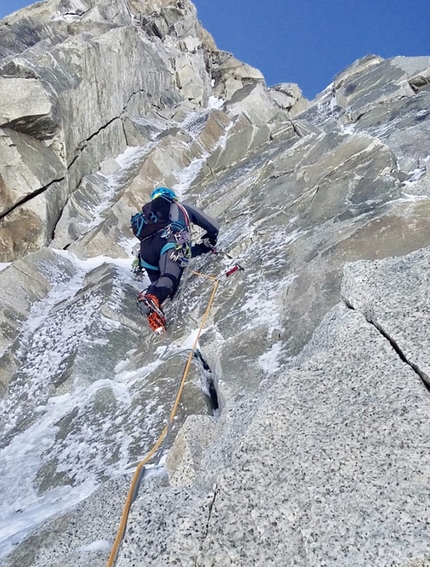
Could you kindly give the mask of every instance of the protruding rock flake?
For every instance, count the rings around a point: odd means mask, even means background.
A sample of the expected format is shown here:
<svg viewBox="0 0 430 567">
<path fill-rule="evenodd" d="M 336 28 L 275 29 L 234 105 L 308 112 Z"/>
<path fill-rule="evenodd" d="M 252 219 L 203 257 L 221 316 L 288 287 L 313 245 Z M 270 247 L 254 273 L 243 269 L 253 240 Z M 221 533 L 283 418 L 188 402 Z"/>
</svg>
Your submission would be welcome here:
<svg viewBox="0 0 430 567">
<path fill-rule="evenodd" d="M 260 71 L 217 48 L 189 0 L 45 0 L 0 21 L 0 544 L 0 562 L 3 567 L 106 566 L 134 474 L 140 470 L 115 567 L 198 567 L 299 566 L 410 567 L 429 565 L 430 295 L 430 57 L 364 57 L 340 72 L 314 102 L 304 99 L 300 86 L 287 81 L 268 88 Z M 156 336 L 137 307 L 137 297 L 151 282 L 136 257 L 140 245 L 131 228 L 131 217 L 149 200 L 154 187 L 171 187 L 181 199 L 217 218 L 221 227 L 215 251 L 189 260 L 176 296 L 162 303 L 167 332 Z M 195 243 L 203 235 L 193 229 Z"/>
</svg>

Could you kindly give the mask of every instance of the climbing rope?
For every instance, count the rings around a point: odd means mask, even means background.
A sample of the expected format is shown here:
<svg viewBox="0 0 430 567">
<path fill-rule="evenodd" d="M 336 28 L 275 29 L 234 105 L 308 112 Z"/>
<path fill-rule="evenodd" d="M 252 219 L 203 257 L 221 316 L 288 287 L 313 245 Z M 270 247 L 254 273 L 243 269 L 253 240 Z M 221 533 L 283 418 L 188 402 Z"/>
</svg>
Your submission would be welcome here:
<svg viewBox="0 0 430 567">
<path fill-rule="evenodd" d="M 151 459 L 158 450 L 160 450 L 157 462 L 161 459 L 162 451 L 166 444 L 173 420 L 176 414 L 180 401 L 184 387 L 195 352 L 197 348 L 198 342 L 211 309 L 221 276 L 213 276 L 196 272 L 196 274 L 207 278 L 213 280 L 213 284 L 212 291 L 195 339 L 187 360 L 178 388 L 175 400 L 166 425 L 155 444 L 146 456 L 138 465 L 133 476 L 122 514 L 118 530 L 106 567 L 113 567 L 116 561 L 120 545 L 123 539 L 131 506 L 136 497 L 141 479 L 144 471 L 144 467 Z M 236 271 L 243 268 L 237 265 L 224 274 L 227 277 Z"/>
</svg>

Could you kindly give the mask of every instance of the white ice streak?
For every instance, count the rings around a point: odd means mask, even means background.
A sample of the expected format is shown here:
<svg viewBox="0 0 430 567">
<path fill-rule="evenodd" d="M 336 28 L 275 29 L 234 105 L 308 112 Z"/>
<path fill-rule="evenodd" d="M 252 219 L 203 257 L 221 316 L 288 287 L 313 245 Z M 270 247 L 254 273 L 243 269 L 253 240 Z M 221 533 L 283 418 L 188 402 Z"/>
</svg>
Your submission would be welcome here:
<svg viewBox="0 0 430 567">
<path fill-rule="evenodd" d="M 94 269 L 99 267 L 104 264 L 111 264 L 116 266 L 123 271 L 130 271 L 130 259 L 117 258 L 113 258 L 103 255 L 86 259 L 81 259 L 71 252 L 64 250 L 60 250 L 54 249 L 54 252 L 61 256 L 70 260 L 78 269 L 82 270 L 84 275 Z"/>
<path fill-rule="evenodd" d="M 100 540 L 96 540 L 92 542 L 89 544 L 82 546 L 78 548 L 77 549 L 78 552 L 89 552 L 106 551 L 110 551 L 112 547 L 112 542 L 108 542 L 107 540 L 102 539 Z"/>
<path fill-rule="evenodd" d="M 72 297 L 81 289 L 83 280 L 86 272 L 79 268 L 76 273 L 70 280 L 61 282 L 54 285 L 45 298 L 33 305 L 30 311 L 28 319 L 23 325 L 20 339 L 20 350 L 17 356 L 22 356 L 24 352 L 28 347 L 29 339 L 33 336 L 36 331 L 46 320 L 55 306 Z M 72 258 L 71 254 L 66 252 L 60 254 L 66 258 Z"/>
<path fill-rule="evenodd" d="M 207 121 L 209 115 L 213 109 L 220 109 L 223 105 L 225 101 L 216 97 L 212 96 L 208 100 L 208 106 L 202 109 L 198 112 L 193 112 L 187 115 L 186 117 L 182 122 L 178 124 L 178 127 L 186 131 L 190 134 L 196 139 L 203 129 Z"/>
<path fill-rule="evenodd" d="M 27 429 L 13 438 L 9 444 L 0 453 L 0 491 L 3 495 L 2 507 L 0 515 L 0 550 L 9 551 L 8 545 L 1 547 L 1 542 L 13 535 L 30 528 L 58 512 L 68 509 L 92 493 L 97 486 L 97 472 L 103 470 L 105 474 L 121 474 L 129 468 L 129 448 L 134 439 L 120 428 L 125 416 L 120 415 L 114 419 L 105 416 L 104 421 L 96 426 L 90 423 L 83 423 L 81 429 L 68 435 L 66 445 L 56 439 L 59 421 L 73 412 L 78 415 L 87 414 L 91 409 L 88 405 L 88 400 L 94 400 L 97 393 L 107 388 L 111 390 L 117 402 L 129 408 L 132 400 L 130 387 L 134 381 L 124 384 L 120 381 L 100 380 L 66 395 L 49 398 L 45 406 L 39 408 L 39 419 Z M 42 456 L 49 452 L 56 463 L 57 474 L 73 475 L 73 486 L 64 486 L 53 489 L 40 496 L 33 484 L 35 476 L 42 462 Z M 156 401 L 149 402 L 144 409 L 145 419 L 150 426 L 149 417 L 153 420 L 161 414 L 162 408 L 155 407 Z M 103 442 L 110 432 L 110 444 L 118 447 L 116 463 L 108 467 L 105 458 L 110 456 L 109 448 Z M 142 408 L 136 407 L 127 418 L 133 422 L 140 423 L 142 419 Z M 146 370 L 146 375 L 155 368 L 156 364 Z"/>
<path fill-rule="evenodd" d="M 214 96 L 210 96 L 208 100 L 208 108 L 211 109 L 221 109 L 225 103 L 225 100 Z"/>
<path fill-rule="evenodd" d="M 424 189 L 424 194 L 414 194 L 404 191 L 402 193 L 402 197 L 396 201 L 399 202 L 409 202 L 427 200 L 430 198 L 426 185 L 420 184 L 418 183 L 421 179 L 427 175 L 427 166 L 422 166 L 424 167 L 419 167 L 413 170 L 408 173 L 409 179 L 404 182 L 404 185 L 410 188 L 411 191 L 423 191 Z M 428 156 L 421 161 L 426 163 L 430 160 L 430 156 Z"/>
<path fill-rule="evenodd" d="M 415 195 L 403 192 L 402 193 L 402 197 L 392 202 L 412 202 L 429 200 L 430 197 L 427 195 Z"/>
<path fill-rule="evenodd" d="M 194 345 L 196 348 L 199 348 L 199 344 L 197 340 L 197 337 L 199 337 L 199 332 L 201 337 L 203 335 L 205 331 L 200 329 L 193 329 L 183 342 L 182 345 L 182 349 L 186 350 L 191 349 L 192 349 Z"/>
<path fill-rule="evenodd" d="M 204 153 L 202 157 L 194 159 L 188 166 L 184 168 L 175 175 L 178 181 L 172 188 L 178 196 L 180 198 L 182 198 L 198 175 L 204 163 L 209 155 L 208 153 Z"/>
<path fill-rule="evenodd" d="M 356 125 L 353 123 L 348 124 L 344 124 L 341 122 L 339 122 L 340 129 L 343 134 L 349 135 L 353 135 L 356 131 Z"/>
<path fill-rule="evenodd" d="M 112 174 L 107 176 L 99 172 L 93 175 L 103 177 L 105 188 L 102 200 L 97 204 L 92 207 L 90 212 L 92 219 L 86 226 L 86 232 L 92 230 L 101 224 L 104 220 L 104 214 L 113 204 L 118 191 L 122 185 L 121 180 L 128 170 L 135 168 L 141 163 L 143 158 L 153 147 L 153 143 L 150 142 L 144 146 L 132 147 L 127 147 L 125 151 L 115 158 L 116 163 L 120 166 L 119 170 Z"/>
<path fill-rule="evenodd" d="M 0 417 L 4 425 L 2 429 L 3 440 L 8 435 L 7 444 L 0 451 L 0 492 L 2 496 L 0 519 L 0 553 L 9 552 L 11 544 L 20 538 L 19 534 L 58 512 L 74 505 L 93 492 L 97 485 L 97 476 L 100 470 L 109 475 L 126 470 L 128 466 L 130 442 L 136 441 L 120 427 L 126 415 L 120 408 L 129 408 L 132 397 L 130 387 L 135 381 L 102 379 L 89 384 L 75 384 L 75 389 L 63 395 L 54 395 L 53 378 L 63 367 L 67 358 L 76 347 L 79 340 L 86 340 L 86 332 L 100 304 L 101 296 L 91 291 L 82 295 L 82 299 L 71 301 L 82 289 L 86 274 L 106 262 L 115 265 L 120 278 L 130 281 L 130 259 L 114 259 L 102 256 L 88 260 L 80 260 L 69 251 L 54 251 L 73 264 L 76 273 L 67 281 L 53 271 L 49 276 L 53 285 L 46 297 L 33 305 L 27 322 L 23 325 L 21 347 L 18 354 L 22 359 L 19 376 L 10 386 L 9 391 L 0 404 Z M 106 415 L 102 423 L 87 423 L 82 420 L 78 430 L 69 432 L 66 442 L 57 438 L 59 424 L 64 417 L 90 415 L 97 394 L 107 390 L 111 391 L 117 405 L 117 414 L 110 418 Z M 46 457 L 55 463 L 57 472 L 74 477 L 73 486 L 64 485 L 39 494 L 35 480 Z M 156 419 L 161 410 L 150 403 L 143 409 L 147 422 Z M 111 446 L 116 447 L 118 460 L 112 465 L 105 463 Z M 115 288 L 112 303 L 121 300 L 121 286 L 119 282 Z M 142 417 L 142 408 L 136 407 L 131 413 L 138 423 Z M 151 373 L 151 367 L 141 370 L 140 375 Z M 19 431 L 26 420 L 30 421 L 24 430 Z M 104 317 L 102 323 L 112 322 Z M 109 444 L 104 440 L 109 433 Z"/>
<path fill-rule="evenodd" d="M 128 146 L 123 153 L 117 156 L 115 160 L 122 169 L 127 169 L 132 166 L 141 161 L 142 158 L 153 146 L 152 142 L 143 146 Z M 117 174 L 113 174 L 113 176 Z"/>
<path fill-rule="evenodd" d="M 69 435 L 66 446 L 55 440 L 59 428 L 54 425 L 73 411 L 86 412 L 87 400 L 95 397 L 96 392 L 108 387 L 112 389 L 118 402 L 129 406 L 132 399 L 127 388 L 120 384 L 115 384 L 108 380 L 100 380 L 89 387 L 62 396 L 51 398 L 44 409 L 42 418 L 13 439 L 9 445 L 0 452 L 0 465 L 1 491 L 4 494 L 0 516 L 0 552 L 8 552 L 8 538 L 41 522 L 59 511 L 67 510 L 91 494 L 97 487 L 97 470 L 103 470 L 109 475 L 105 460 L 109 453 L 102 442 L 102 438 L 110 428 L 116 429 L 115 444 L 119 449 L 117 453 L 118 460 L 111 468 L 110 474 L 124 473 L 128 469 L 129 447 L 133 439 L 119 428 L 121 421 L 107 419 L 101 424 L 98 440 L 94 441 L 94 426 L 85 423 L 80 431 Z M 53 449 L 52 456 L 56 461 L 57 474 L 63 472 L 68 475 L 74 475 L 73 486 L 64 486 L 52 489 L 40 496 L 33 485 L 35 473 L 41 465 L 41 456 Z M 131 419 L 140 419 L 137 407 L 131 415 Z M 84 464 L 91 461 L 91 469 Z"/>
<path fill-rule="evenodd" d="M 259 283 L 256 283 L 252 293 L 247 293 L 245 302 L 241 305 L 241 311 L 247 314 L 246 320 L 249 321 L 247 325 L 242 325 L 242 331 L 254 329 L 258 327 L 267 327 L 269 336 L 273 331 L 280 330 L 281 326 L 280 320 L 279 307 L 276 300 L 278 295 L 278 290 L 274 288 L 268 288 L 267 284 L 263 279 L 259 279 Z"/>
<path fill-rule="evenodd" d="M 2 495 L 2 505 L 0 515 L 0 556 L 10 550 L 11 541 L 6 541 L 12 536 L 29 529 L 57 512 L 70 508 L 93 492 L 95 488 L 94 479 L 87 477 L 80 485 L 73 488 L 66 486 L 55 488 L 42 495 L 37 494 L 37 490 L 33 483 L 35 475 L 41 465 L 41 456 L 55 441 L 55 437 L 58 430 L 54 425 L 67 411 L 71 411 L 83 393 L 72 398 L 68 396 L 62 396 L 61 402 L 57 399 L 51 401 L 43 410 L 43 414 L 39 420 L 20 434 L 15 436 L 7 446 L 0 451 L 0 491 Z"/>
<path fill-rule="evenodd" d="M 104 219 L 102 214 L 112 206 L 114 197 L 116 193 L 116 186 L 108 180 L 106 184 L 106 188 L 103 195 L 105 200 L 96 205 L 92 207 L 90 212 L 92 219 L 91 221 L 87 222 L 86 227 L 87 232 L 91 231 L 102 223 Z"/>
<path fill-rule="evenodd" d="M 71 298 L 82 288 L 83 282 L 86 274 L 105 263 L 112 264 L 118 267 L 120 271 L 126 279 L 130 279 L 130 259 L 115 259 L 105 256 L 100 256 L 85 260 L 81 260 L 71 252 L 62 250 L 53 250 L 55 253 L 72 262 L 77 271 L 70 281 L 61 281 L 53 287 L 44 299 L 34 304 L 31 309 L 28 319 L 23 325 L 21 336 L 21 352 L 28 344 L 28 340 L 48 317 L 54 307 Z M 119 285 L 116 290 L 119 298 L 123 292 Z M 55 282 L 55 274 L 52 274 L 50 279 Z"/>
<path fill-rule="evenodd" d="M 119 383 L 125 383 L 130 387 L 134 385 L 135 383 L 140 382 L 145 378 L 151 374 L 162 364 L 163 364 L 163 360 L 160 358 L 154 361 L 147 364 L 143 367 L 137 369 L 131 370 L 127 370 L 130 361 L 121 361 L 115 368 L 115 372 L 116 372 L 114 380 Z"/>
<path fill-rule="evenodd" d="M 259 365 L 266 374 L 270 376 L 276 373 L 280 368 L 280 364 L 279 360 L 282 350 L 282 342 L 278 342 L 274 343 L 268 351 L 259 357 L 258 362 Z"/>
<path fill-rule="evenodd" d="M 426 174 L 427 169 L 428 168 L 425 167 L 421 168 L 417 168 L 410 172 L 409 173 L 410 177 L 406 182 L 405 180 L 405 185 L 411 185 L 415 183 L 419 180 Z"/>
<path fill-rule="evenodd" d="M 234 121 L 231 121 L 226 127 L 224 135 L 220 137 L 218 143 L 217 147 L 222 148 L 220 149 L 225 149 L 227 142 L 229 134 L 230 129 L 234 126 Z"/>
</svg>

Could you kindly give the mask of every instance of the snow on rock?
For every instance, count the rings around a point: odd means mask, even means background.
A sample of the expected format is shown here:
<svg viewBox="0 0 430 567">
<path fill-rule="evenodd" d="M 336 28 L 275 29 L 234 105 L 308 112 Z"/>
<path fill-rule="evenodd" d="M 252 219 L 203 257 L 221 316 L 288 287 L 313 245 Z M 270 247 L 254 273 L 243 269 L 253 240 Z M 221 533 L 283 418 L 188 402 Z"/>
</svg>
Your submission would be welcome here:
<svg viewBox="0 0 430 567">
<path fill-rule="evenodd" d="M 169 419 L 185 367 L 188 374 L 160 463 L 145 473 L 132 508 L 117 567 L 170 565 L 406 565 L 409 560 L 426 561 L 428 544 L 428 426 L 429 302 L 427 274 L 430 241 L 429 124 L 428 57 L 386 60 L 368 56 L 342 72 L 314 102 L 304 101 L 297 86 L 286 83 L 268 90 L 260 73 L 217 49 L 198 22 L 191 2 L 110 2 L 87 0 L 65 3 L 49 0 L 10 17 L 0 28 L 11 36 L 0 52 L 3 80 L 43 80 L 42 106 L 1 127 L 9 195 L 23 196 L 4 203 L 1 238 L 0 297 L 0 494 L 0 551 L 5 567 L 105 565 L 114 538 L 132 473 L 158 440 Z M 130 219 L 158 184 L 167 186 L 220 220 L 219 254 L 194 258 L 177 297 L 164 305 L 170 331 L 159 338 L 151 334 L 135 300 L 148 281 L 135 280 L 131 268 L 138 242 L 130 231 Z M 220 282 L 202 332 L 200 326 L 214 287 L 214 277 Z M 194 358 L 187 363 L 193 345 L 197 346 L 207 366 Z M 227 277 L 228 269 L 237 264 L 244 268 Z"/>
</svg>

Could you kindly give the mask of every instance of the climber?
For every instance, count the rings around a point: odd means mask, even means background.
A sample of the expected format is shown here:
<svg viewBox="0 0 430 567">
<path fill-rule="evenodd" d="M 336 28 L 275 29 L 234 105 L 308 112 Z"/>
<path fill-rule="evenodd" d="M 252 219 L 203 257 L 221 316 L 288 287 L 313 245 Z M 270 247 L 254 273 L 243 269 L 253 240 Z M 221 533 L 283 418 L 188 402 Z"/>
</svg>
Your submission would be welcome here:
<svg viewBox="0 0 430 567">
<path fill-rule="evenodd" d="M 131 220 L 133 232 L 141 241 L 138 259 L 140 269 L 144 268 L 151 282 L 148 288 L 140 293 L 138 297 L 138 304 L 141 312 L 147 316 L 150 327 L 155 333 L 161 333 L 165 331 L 166 321 L 161 305 L 168 297 L 173 298 L 178 288 L 183 271 L 187 265 L 190 258 L 209 252 L 217 253 L 215 248 L 219 229 L 217 221 L 196 207 L 186 203 L 179 203 L 176 194 L 170 189 L 164 187 L 154 188 L 151 194 L 151 202 L 144 205 L 141 212 L 133 216 Z M 206 232 L 201 238 L 201 244 L 191 244 L 191 223 L 199 226 Z"/>
</svg>

